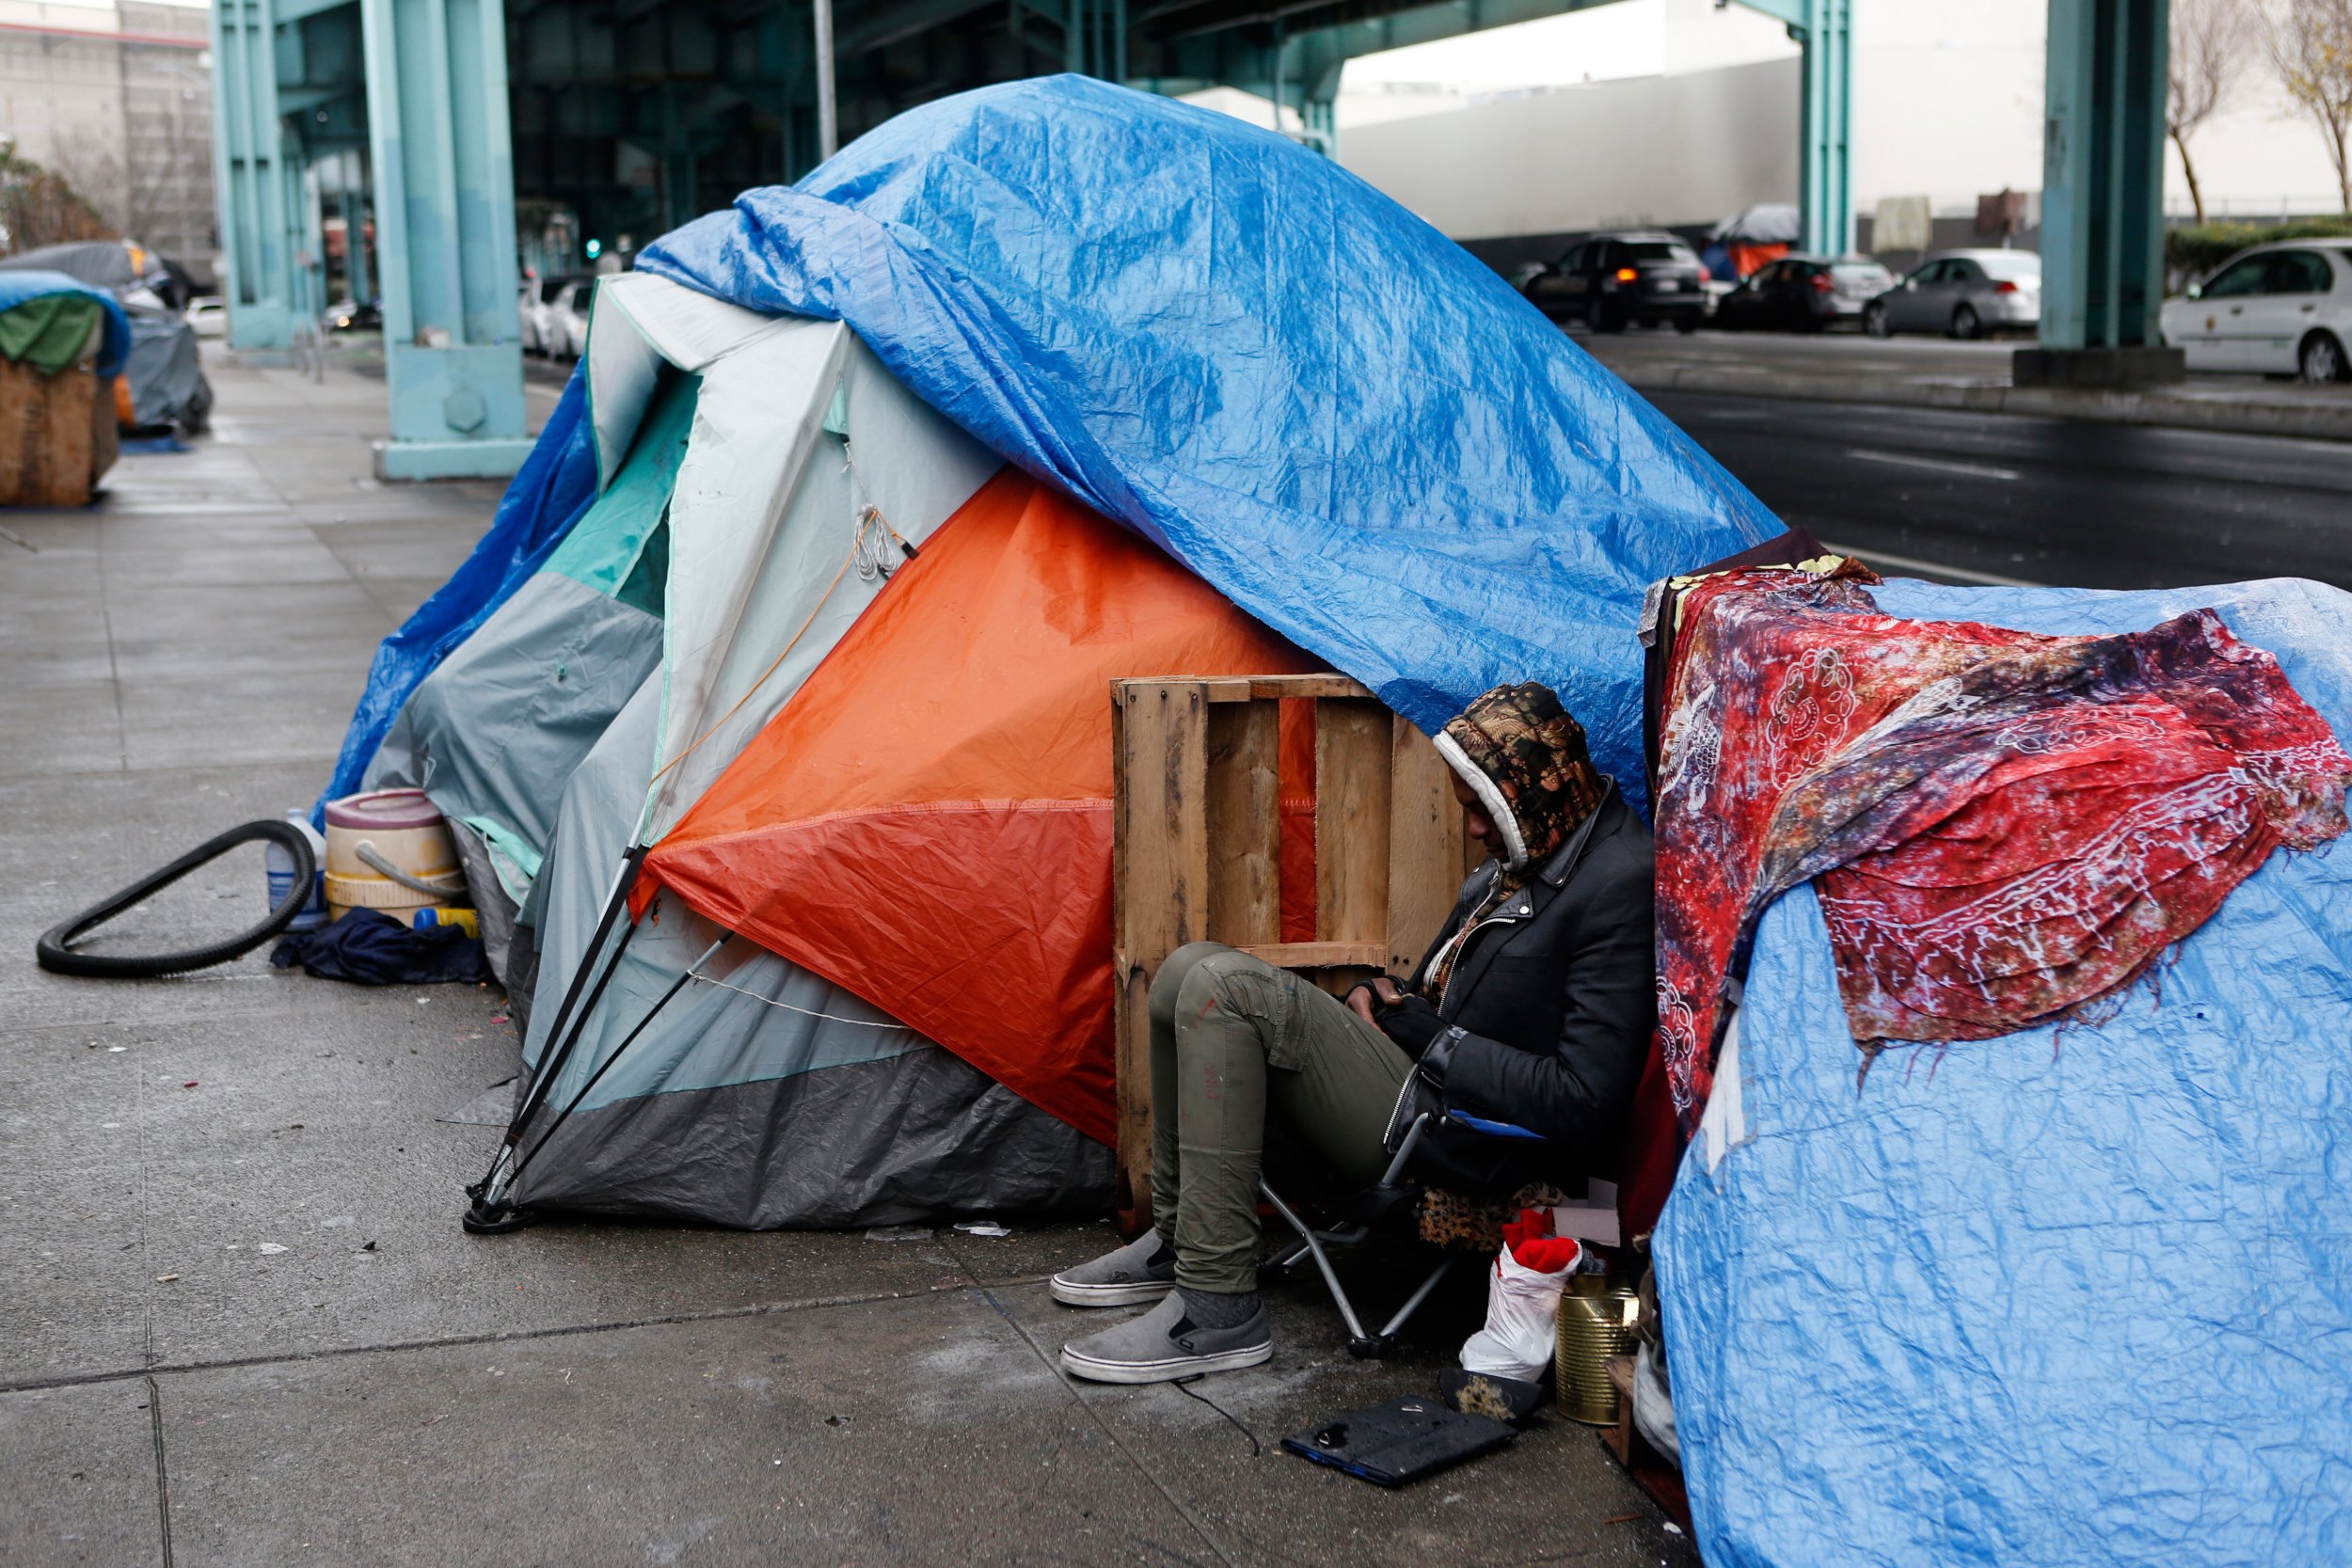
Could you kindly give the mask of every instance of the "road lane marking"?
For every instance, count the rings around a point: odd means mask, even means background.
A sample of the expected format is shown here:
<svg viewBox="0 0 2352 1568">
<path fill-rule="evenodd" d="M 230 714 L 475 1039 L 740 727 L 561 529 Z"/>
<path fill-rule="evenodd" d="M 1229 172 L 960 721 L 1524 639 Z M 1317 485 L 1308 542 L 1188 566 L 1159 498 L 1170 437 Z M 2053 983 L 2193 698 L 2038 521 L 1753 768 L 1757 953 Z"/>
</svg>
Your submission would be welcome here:
<svg viewBox="0 0 2352 1568">
<path fill-rule="evenodd" d="M 1978 571 L 1936 562 L 1893 554 L 1873 548 L 1849 546 L 1823 541 L 1824 547 L 1841 555 L 1851 555 L 1869 563 L 1962 579 L 1965 584 L 2026 588 L 2039 588 L 2050 585 L 2035 580 Z"/>
<path fill-rule="evenodd" d="M 1857 448 L 1848 449 L 1847 455 L 1854 459 L 1995 480 L 2015 481 L 2024 477 L 2020 470 Z"/>
</svg>

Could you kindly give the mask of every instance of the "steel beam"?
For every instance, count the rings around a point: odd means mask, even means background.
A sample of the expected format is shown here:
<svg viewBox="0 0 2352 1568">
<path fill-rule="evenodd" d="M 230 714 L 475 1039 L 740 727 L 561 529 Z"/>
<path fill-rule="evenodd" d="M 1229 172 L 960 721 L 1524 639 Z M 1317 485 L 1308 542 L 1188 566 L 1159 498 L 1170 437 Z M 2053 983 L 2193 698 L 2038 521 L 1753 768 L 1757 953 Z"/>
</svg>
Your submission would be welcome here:
<svg viewBox="0 0 2352 1568">
<path fill-rule="evenodd" d="M 231 346 L 242 349 L 285 349 L 294 343 L 294 300 L 283 127 L 278 101 L 276 31 L 271 0 L 220 0 L 211 10 L 215 68 L 215 166 Z"/>
<path fill-rule="evenodd" d="M 2163 378 L 2179 373 L 2158 346 L 2157 314 L 2163 295 L 2161 196 L 2167 112 L 2168 0 L 2049 0 L 2042 246 L 2043 281 L 2039 339 L 2044 355 L 2090 355 L 2106 368 L 2090 378 L 2104 381 Z M 2060 365 L 2019 356 L 2019 378 L 2083 380 Z"/>
<path fill-rule="evenodd" d="M 1801 50 L 1800 206 L 1803 216 L 1801 248 L 1818 254 L 1842 255 L 1851 246 L 1853 221 L 1850 149 L 1851 108 L 1851 0 L 1739 0 L 1740 5 L 1781 22 Z"/>
<path fill-rule="evenodd" d="M 501 0 L 361 0 L 391 433 L 376 449 L 376 470 L 383 479 L 496 477 L 514 473 L 528 451 L 516 315 L 517 277 L 504 23 Z"/>
</svg>

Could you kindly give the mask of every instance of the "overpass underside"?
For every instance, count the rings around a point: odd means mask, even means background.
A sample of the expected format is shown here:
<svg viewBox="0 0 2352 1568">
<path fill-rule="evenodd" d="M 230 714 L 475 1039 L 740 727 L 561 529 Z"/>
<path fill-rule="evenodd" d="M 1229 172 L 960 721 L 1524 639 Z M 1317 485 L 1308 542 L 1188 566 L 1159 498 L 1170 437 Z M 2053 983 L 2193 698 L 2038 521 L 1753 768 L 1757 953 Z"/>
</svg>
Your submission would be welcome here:
<svg viewBox="0 0 2352 1568">
<path fill-rule="evenodd" d="M 612 266 L 655 236 L 755 186 L 794 180 L 820 160 L 819 72 L 811 0 L 215 0 L 215 158 L 233 345 L 286 348 L 318 321 L 326 285 L 325 213 L 344 219 L 346 287 L 382 296 L 393 436 L 378 465 L 389 478 L 511 473 L 526 450 L 516 302 L 523 265 L 547 274 L 586 269 L 591 240 Z M 1330 152 L 1341 72 L 1350 57 L 1612 3 L 1605 0 L 834 0 L 834 82 L 843 141 L 928 100 L 992 83 L 1068 70 L 1171 94 L 1227 85 L 1295 111 L 1308 146 Z M 1783 21 L 1806 52 L 1803 193 L 1810 245 L 1843 249 L 1848 236 L 1849 0 L 1740 0 Z M 2164 0 L 2052 0 L 2053 8 L 2157 6 Z"/>
</svg>

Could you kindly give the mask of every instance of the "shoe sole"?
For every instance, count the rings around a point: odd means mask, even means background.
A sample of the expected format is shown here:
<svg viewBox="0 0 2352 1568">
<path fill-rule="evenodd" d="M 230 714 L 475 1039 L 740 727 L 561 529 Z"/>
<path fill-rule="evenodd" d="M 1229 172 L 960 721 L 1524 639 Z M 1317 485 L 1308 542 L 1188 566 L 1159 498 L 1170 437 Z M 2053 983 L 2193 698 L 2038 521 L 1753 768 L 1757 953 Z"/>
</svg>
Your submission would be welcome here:
<svg viewBox="0 0 2352 1568">
<path fill-rule="evenodd" d="M 1159 1302 L 1176 1287 L 1171 1283 L 1137 1282 L 1134 1281 L 1098 1284 L 1068 1280 L 1056 1275 L 1050 1282 L 1049 1291 L 1054 1299 L 1064 1305 L 1082 1307 L 1112 1307 Z"/>
<path fill-rule="evenodd" d="M 1059 1360 L 1064 1370 L 1074 1376 L 1100 1383 L 1136 1385 L 1163 1382 L 1201 1373 L 1238 1370 L 1262 1364 L 1271 1358 L 1271 1341 L 1260 1345 L 1203 1355 L 1185 1355 L 1143 1362 L 1108 1362 L 1075 1354 L 1065 1346 Z"/>
</svg>

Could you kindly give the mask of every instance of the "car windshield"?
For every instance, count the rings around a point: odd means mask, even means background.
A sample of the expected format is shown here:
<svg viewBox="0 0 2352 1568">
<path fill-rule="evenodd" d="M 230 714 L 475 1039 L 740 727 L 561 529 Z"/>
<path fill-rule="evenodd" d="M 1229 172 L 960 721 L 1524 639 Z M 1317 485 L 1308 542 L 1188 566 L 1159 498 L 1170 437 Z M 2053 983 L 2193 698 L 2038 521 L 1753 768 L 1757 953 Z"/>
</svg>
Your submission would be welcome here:
<svg viewBox="0 0 2352 1568">
<path fill-rule="evenodd" d="M 1629 260 L 1638 261 L 1692 261 L 1696 259 L 1685 246 L 1668 242 L 1625 242 L 1622 246 L 1624 254 Z"/>
<path fill-rule="evenodd" d="M 558 277 L 545 280 L 540 284 L 539 298 L 542 303 L 552 303 L 568 283 L 569 279 Z"/>
<path fill-rule="evenodd" d="M 1978 255 L 1972 258 L 1987 276 L 1994 280 L 2039 281 L 2041 275 L 2041 258 L 2033 252 L 2007 251 Z"/>
</svg>

